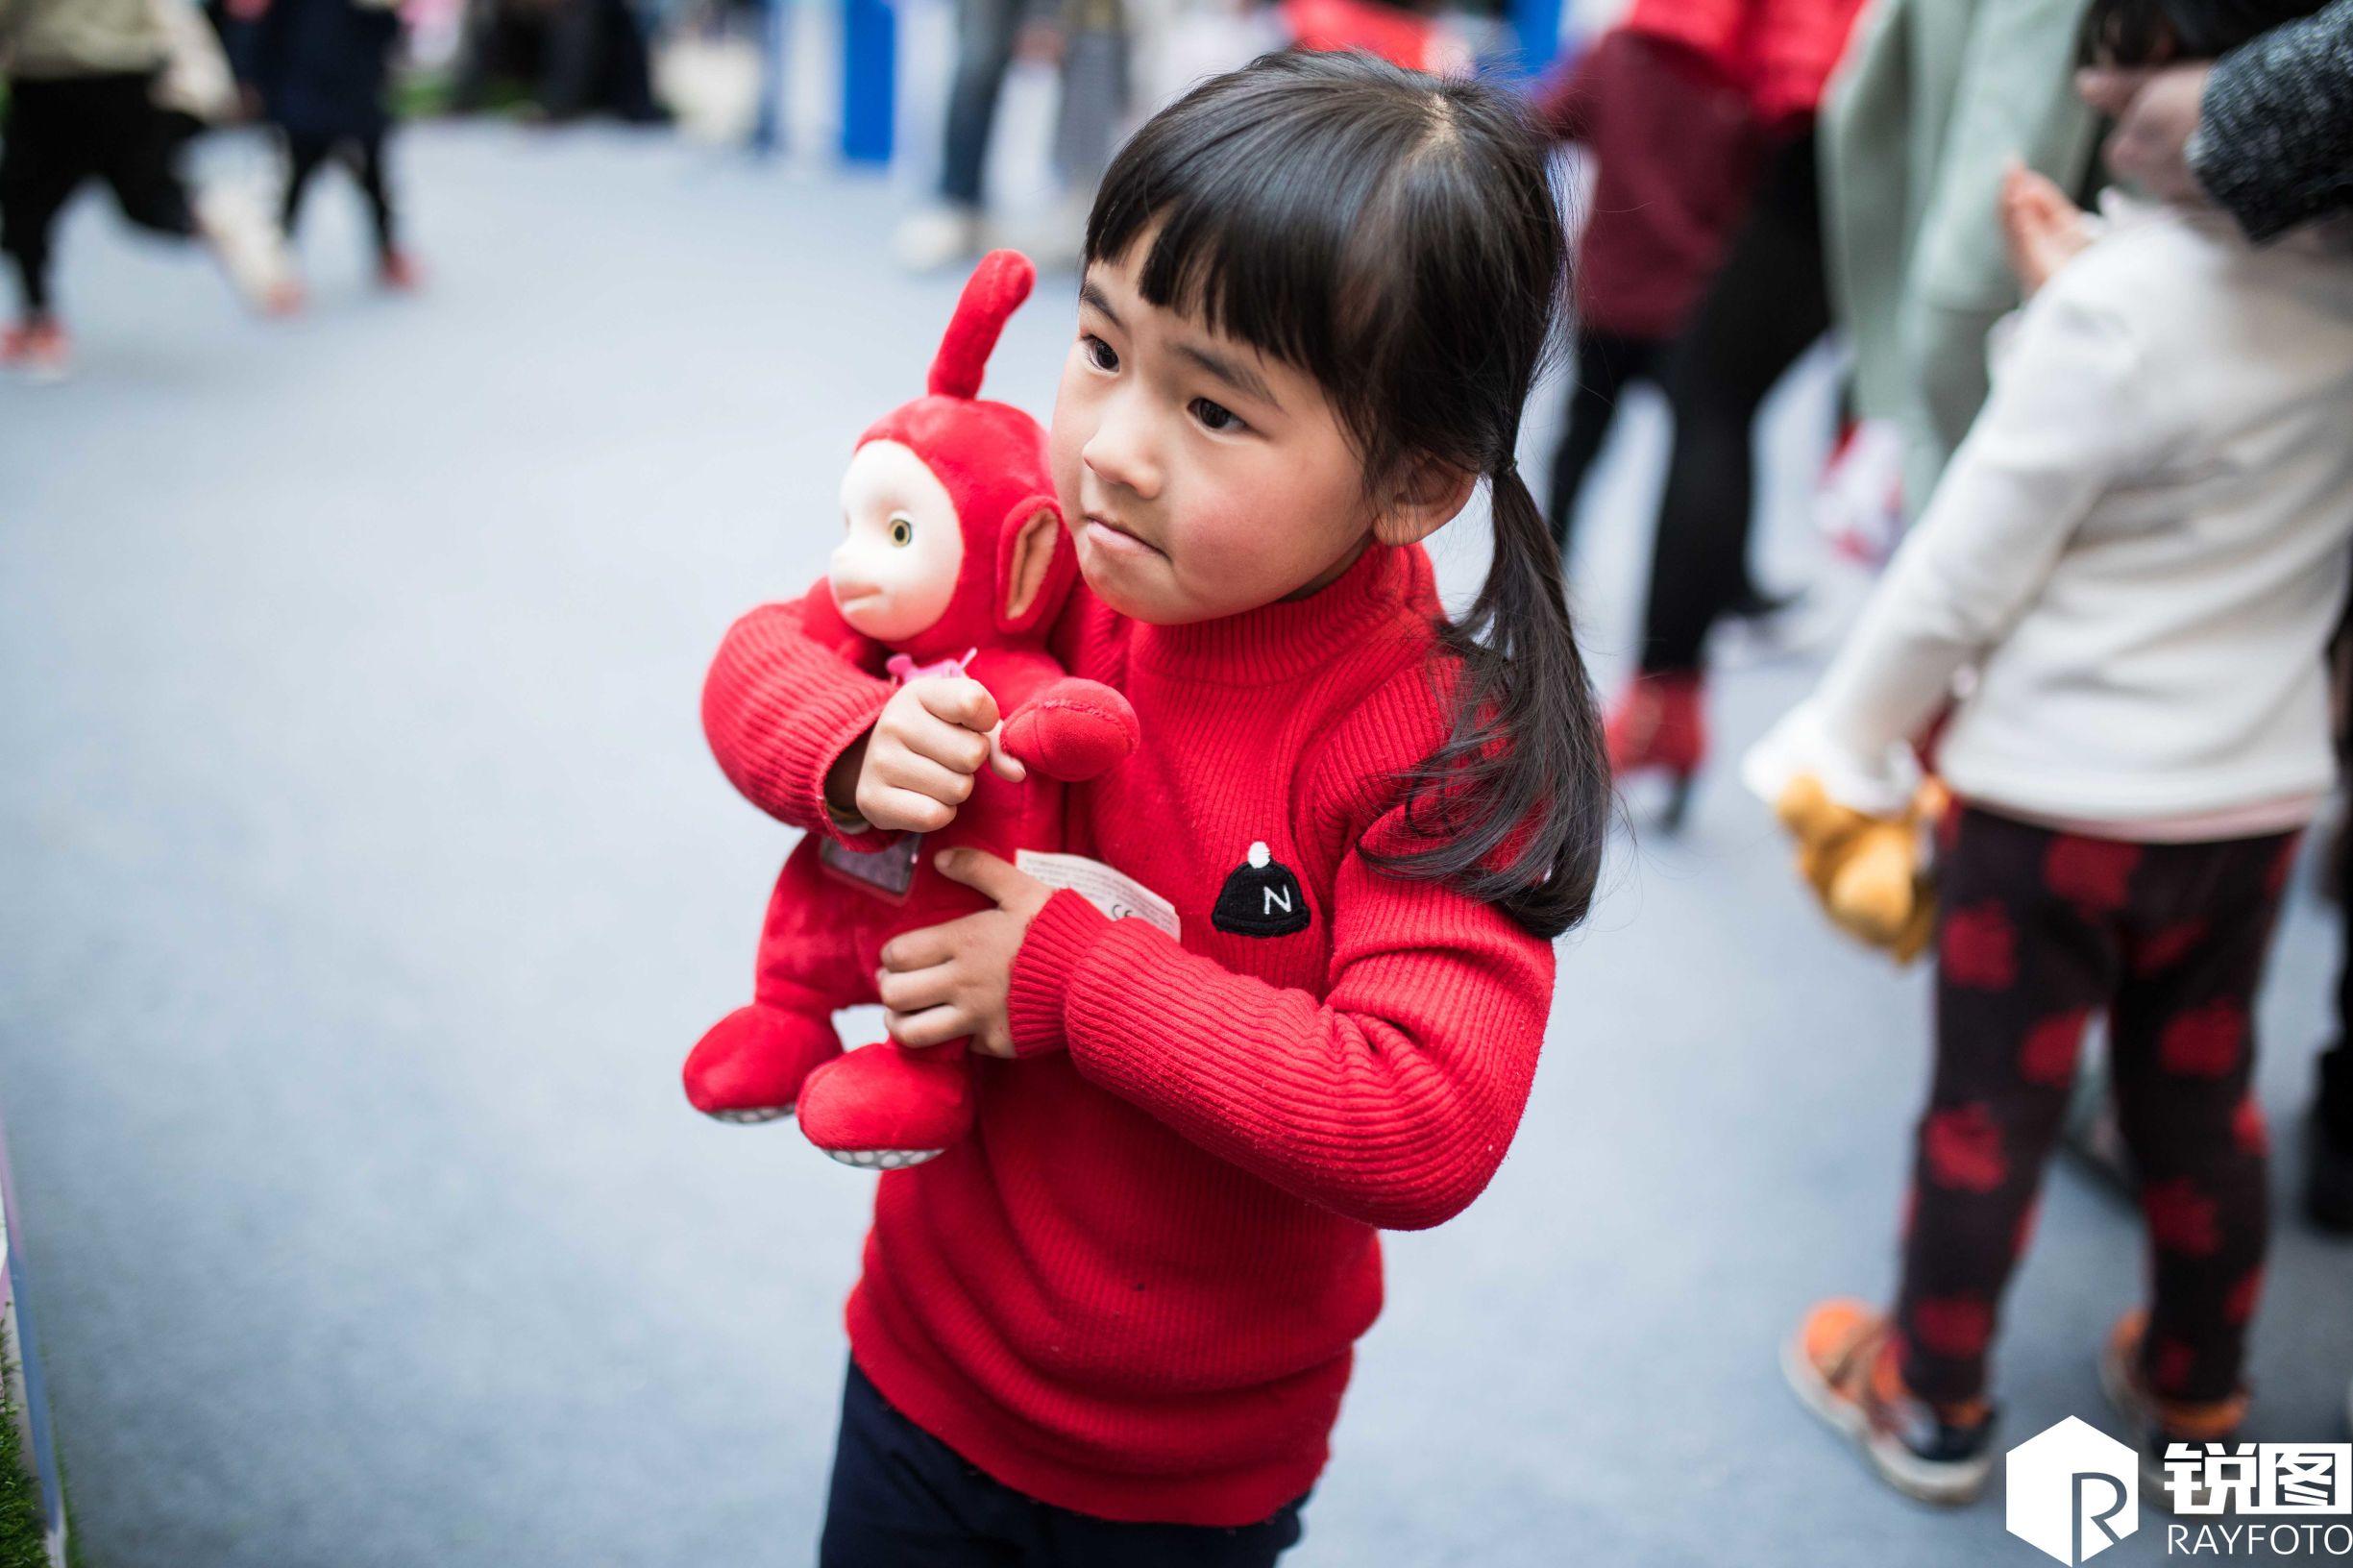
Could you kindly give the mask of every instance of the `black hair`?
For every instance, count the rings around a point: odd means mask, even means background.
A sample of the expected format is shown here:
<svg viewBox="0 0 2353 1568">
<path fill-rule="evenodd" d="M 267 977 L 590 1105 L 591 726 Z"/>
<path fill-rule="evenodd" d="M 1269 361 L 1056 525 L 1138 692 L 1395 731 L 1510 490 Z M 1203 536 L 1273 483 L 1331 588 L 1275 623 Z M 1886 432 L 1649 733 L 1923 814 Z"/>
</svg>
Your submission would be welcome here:
<svg viewBox="0 0 2353 1568">
<path fill-rule="evenodd" d="M 1579 923 L 1590 906 L 1611 809 L 1608 773 L 1592 690 L 1566 608 L 1557 550 L 1514 461 L 1524 404 L 1554 345 L 1568 259 L 1547 148 L 1516 93 L 1481 80 L 1426 76 L 1361 54 L 1281 51 L 1202 83 L 1144 125 L 1122 148 L 1102 182 L 1087 226 L 1086 260 L 1120 259 L 1150 230 L 1154 235 L 1136 272 L 1142 296 L 1309 372 L 1333 403 L 1363 463 L 1368 498 L 1378 503 L 1430 459 L 1490 482 L 1494 557 L 1478 599 L 1439 633 L 1459 663 L 1450 738 L 1409 774 L 1406 823 L 1429 846 L 1373 859 L 1388 874 L 1447 881 L 1549 939 Z"/>
<path fill-rule="evenodd" d="M 2211 61 L 2280 25 L 2315 12 L 2326 0 L 2093 0 L 2085 14 L 2078 37 L 2078 56 L 2084 63 L 2130 66 L 2159 65 L 2177 61 Z"/>
</svg>

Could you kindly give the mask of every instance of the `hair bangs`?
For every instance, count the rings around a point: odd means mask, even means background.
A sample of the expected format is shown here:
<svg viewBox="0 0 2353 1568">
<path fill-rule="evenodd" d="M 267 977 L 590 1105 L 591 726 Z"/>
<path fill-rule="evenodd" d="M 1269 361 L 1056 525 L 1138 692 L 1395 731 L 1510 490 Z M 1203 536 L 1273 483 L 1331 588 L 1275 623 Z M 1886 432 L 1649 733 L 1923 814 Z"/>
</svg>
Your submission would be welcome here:
<svg viewBox="0 0 2353 1568">
<path fill-rule="evenodd" d="M 1408 94 L 1377 77 L 1318 81 L 1314 59 L 1275 54 L 1243 72 L 1205 83 L 1130 139 L 1107 173 L 1089 219 L 1085 261 L 1124 259 L 1139 243 L 1147 246 L 1135 272 L 1141 297 L 1304 371 L 1323 387 L 1366 463 L 1368 483 L 1383 479 L 1399 454 L 1377 392 L 1392 358 L 1382 325 L 1414 309 L 1415 212 L 1406 187 L 1445 123 L 1420 87 Z M 1354 62 L 1371 74 L 1393 69 L 1368 60 Z"/>
</svg>

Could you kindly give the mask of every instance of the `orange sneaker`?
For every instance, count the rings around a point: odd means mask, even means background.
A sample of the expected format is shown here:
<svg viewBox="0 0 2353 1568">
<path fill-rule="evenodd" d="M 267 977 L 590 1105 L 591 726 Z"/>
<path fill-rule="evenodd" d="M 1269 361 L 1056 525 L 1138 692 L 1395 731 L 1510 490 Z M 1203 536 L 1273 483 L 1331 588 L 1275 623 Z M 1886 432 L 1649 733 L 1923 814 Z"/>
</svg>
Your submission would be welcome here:
<svg viewBox="0 0 2353 1568">
<path fill-rule="evenodd" d="M 0 364 L 21 372 L 30 380 L 46 383 L 63 380 L 71 371 L 71 342 L 65 331 L 54 319 L 44 318 L 17 325 L 0 334 Z"/>
<path fill-rule="evenodd" d="M 2194 1403 L 2161 1398 L 2150 1388 L 2143 1369 L 2142 1354 L 2146 1325 L 2145 1313 L 2136 1310 L 2123 1315 L 2111 1330 L 2100 1356 L 2100 1381 L 2111 1404 L 2127 1428 L 2122 1437 L 2141 1455 L 2142 1495 L 2170 1511 L 2215 1512 L 2206 1487 L 2194 1485 L 2186 1498 L 2177 1494 L 2165 1468 L 2168 1450 L 2178 1443 L 2202 1451 L 2207 1444 L 2219 1444 L 2227 1452 L 2236 1442 L 2250 1401 L 2244 1390 L 2221 1401 Z"/>
<path fill-rule="evenodd" d="M 1888 1318 L 1857 1300 L 1836 1299 L 1813 1307 L 1783 1350 L 1783 1373 L 1805 1406 L 1858 1447 L 1876 1473 L 1893 1487 L 1917 1500 L 1946 1506 L 1966 1504 L 1980 1494 L 1993 1469 L 1995 1411 L 1984 1400 L 1954 1407 L 1934 1406 L 1914 1396 L 1901 1384 Z"/>
</svg>

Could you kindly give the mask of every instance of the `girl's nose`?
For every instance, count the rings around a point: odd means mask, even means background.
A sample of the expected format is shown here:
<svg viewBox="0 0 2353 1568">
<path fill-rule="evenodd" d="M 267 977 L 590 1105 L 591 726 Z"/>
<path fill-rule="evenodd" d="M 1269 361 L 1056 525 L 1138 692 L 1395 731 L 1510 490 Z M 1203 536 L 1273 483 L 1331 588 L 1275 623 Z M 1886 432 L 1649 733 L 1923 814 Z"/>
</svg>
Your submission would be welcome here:
<svg viewBox="0 0 2353 1568">
<path fill-rule="evenodd" d="M 1153 453 L 1146 420 L 1132 405 L 1132 400 L 1114 398 L 1105 404 L 1101 421 L 1081 451 L 1082 462 L 1100 479 L 1151 501 L 1160 489 L 1160 467 Z"/>
</svg>

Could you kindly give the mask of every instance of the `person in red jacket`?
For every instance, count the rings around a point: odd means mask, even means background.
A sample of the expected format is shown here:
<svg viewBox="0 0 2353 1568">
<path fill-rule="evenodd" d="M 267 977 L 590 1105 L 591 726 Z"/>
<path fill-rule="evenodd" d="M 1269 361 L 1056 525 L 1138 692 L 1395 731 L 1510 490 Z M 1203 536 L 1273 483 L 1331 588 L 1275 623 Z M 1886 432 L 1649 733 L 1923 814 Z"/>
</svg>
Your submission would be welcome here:
<svg viewBox="0 0 2353 1568">
<path fill-rule="evenodd" d="M 1754 184 L 1762 139 L 1749 89 L 1750 63 L 1742 54 L 1743 30 L 1722 26 L 1723 0 L 1635 0 L 1623 18 L 1537 89 L 1537 113 L 1554 138 L 1582 145 L 1594 171 L 1575 257 L 1572 320 L 1574 361 L 1563 426 L 1552 462 L 1545 508 L 1564 561 L 1585 476 L 1602 449 L 1625 390 L 1638 380 L 1657 380 L 1669 350 L 1721 261 Z"/>
<path fill-rule="evenodd" d="M 1070 796 L 1069 844 L 1165 901 L 1159 918 L 1113 918 L 987 855 L 959 849 L 941 868 L 995 907 L 890 943 L 880 985 L 891 1037 L 909 1049 L 968 1038 L 977 1060 L 973 1133 L 923 1165 L 884 1174 L 848 1320 L 851 1359 L 821 1556 L 824 1565 L 1270 1563 L 1301 1534 L 1300 1504 L 1323 1468 L 1357 1340 L 1381 1308 L 1380 1228 L 1432 1227 L 1462 1210 L 1493 1177 L 1524 1111 L 1552 997 L 1553 939 L 1584 916 L 1610 809 L 1596 715 L 1544 522 L 1514 463 L 1522 411 L 1560 298 L 1565 251 L 1542 140 L 1515 97 L 1477 81 L 1433 79 L 1359 55 L 1287 52 L 1205 83 L 1149 122 L 1118 155 L 1090 214 L 1079 315 L 1051 421 L 1052 472 L 1083 576 L 1051 640 L 1066 670 L 1123 691 L 1151 745 Z M 815 835 L 940 828 L 989 761 L 999 714 L 974 683 L 935 677 L 893 687 L 840 660 L 782 603 L 753 611 L 729 630 L 705 685 L 704 725 L 723 769 L 752 801 Z M 1441 607 L 1422 543 L 1485 482 L 1495 544 L 1483 589 L 1458 621 Z"/>
<path fill-rule="evenodd" d="M 1731 61 L 1763 141 L 1761 167 L 1746 215 L 1669 358 L 1662 378 L 1676 429 L 1656 523 L 1636 679 L 1612 707 L 1607 725 L 1608 755 L 1618 775 L 1662 772 L 1672 783 L 1666 821 L 1678 820 L 1706 750 L 1703 690 L 1706 640 L 1718 620 L 1744 607 L 1762 608 L 1747 566 L 1753 507 L 1753 427 L 1758 409 L 1791 366 L 1826 331 L 1829 315 L 1813 122 L 1829 77 L 1844 49 L 1863 0 L 1699 0 L 1672 11 L 1683 41 L 1714 60 Z"/>
</svg>

